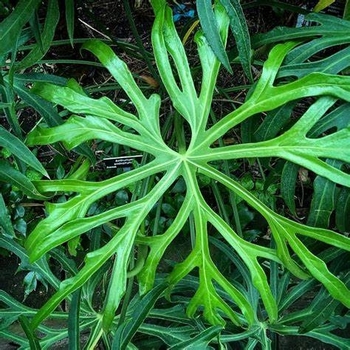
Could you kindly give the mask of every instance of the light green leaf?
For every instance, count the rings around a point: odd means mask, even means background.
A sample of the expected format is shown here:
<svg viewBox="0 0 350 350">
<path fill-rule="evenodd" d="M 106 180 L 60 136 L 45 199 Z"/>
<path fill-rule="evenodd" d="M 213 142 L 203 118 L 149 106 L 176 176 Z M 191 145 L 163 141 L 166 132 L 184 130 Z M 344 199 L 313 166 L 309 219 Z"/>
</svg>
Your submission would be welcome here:
<svg viewBox="0 0 350 350">
<path fill-rule="evenodd" d="M 94 276 L 102 272 L 101 268 L 112 257 L 116 259 L 104 311 L 93 329 L 94 340 L 90 338 L 89 346 L 93 347 L 117 319 L 118 308 L 126 290 L 130 253 L 136 245 L 147 246 L 149 251 L 144 267 L 138 275 L 142 294 L 150 290 L 156 282 L 157 268 L 166 250 L 183 232 L 184 227 L 190 226 L 190 253 L 179 262 L 174 262 L 174 268 L 167 276 L 168 296 L 184 288 L 188 315 L 194 318 L 201 310 L 208 323 L 222 326 L 227 321 L 250 330 L 259 322 L 259 340 L 264 348 L 271 345 L 266 333 L 266 324 L 271 328 L 278 323 L 279 315 L 276 287 L 268 282 L 271 275 L 267 270 L 272 261 L 275 271 L 288 270 L 299 279 L 313 278 L 323 284 L 330 296 L 349 307 L 350 291 L 344 283 L 328 266 L 330 255 L 316 255 L 305 243 L 305 238 L 324 243 L 331 250 L 350 251 L 350 239 L 330 230 L 309 227 L 280 216 L 259 200 L 252 191 L 242 186 L 233 171 L 223 170 L 222 161 L 246 158 L 282 158 L 306 168 L 341 186 L 350 186 L 350 176 L 345 167 L 338 169 L 324 160 L 329 159 L 349 163 L 349 129 L 342 104 L 350 101 L 350 80 L 348 76 L 315 72 L 291 79 L 278 76 L 281 68 L 294 54 L 300 42 L 289 42 L 275 46 L 264 64 L 261 76 L 242 105 L 213 124 L 209 117 L 220 64 L 203 33 L 199 32 L 195 36 L 203 73 L 201 82 L 194 81 L 186 54 L 171 18 L 171 11 L 164 0 L 152 0 L 156 15 L 152 36 L 156 64 L 176 115 L 175 126 L 168 146 L 160 131 L 164 124 L 160 118 L 160 97 L 156 94 L 146 97 L 137 85 L 129 69 L 114 53 L 112 49 L 97 41 L 88 42 L 85 47 L 98 57 L 128 96 L 137 113 L 130 113 L 106 98 L 95 99 L 88 96 L 71 80 L 65 87 L 39 83 L 32 91 L 74 113 L 64 124 L 54 128 L 39 127 L 28 136 L 29 145 L 63 142 L 71 149 L 90 139 L 103 140 L 150 154 L 136 169 L 98 182 L 73 179 L 38 181 L 33 184 L 42 193 L 72 193 L 71 197 L 64 203 L 47 202 L 47 217 L 36 226 L 25 243 L 33 262 L 66 242 L 87 233 L 94 237 L 95 230 L 118 220 L 118 230 L 107 235 L 104 244 L 96 244 L 86 256 L 85 263 L 73 277 L 62 282 L 60 288 L 40 310 L 33 319 L 32 327 L 37 328 L 65 298 L 88 282 Z M 273 236 L 274 245 L 267 247 L 247 240 L 233 230 L 230 220 L 214 211 L 208 196 L 208 185 L 215 181 L 226 199 L 233 196 L 266 219 L 267 232 Z M 261 116 L 290 104 L 295 104 L 306 101 L 309 107 L 300 115 L 288 110 L 280 129 L 270 125 L 279 118 L 274 116 L 266 122 L 261 142 L 237 143 L 226 146 L 216 142 L 230 133 L 241 123 L 257 115 Z M 147 236 L 149 216 L 167 198 L 174 195 L 173 188 L 180 178 L 184 183 L 183 202 L 170 227 L 156 235 Z M 210 236 L 215 236 L 229 248 L 241 267 L 234 276 L 224 274 L 216 265 L 212 253 Z M 142 324 L 139 331 L 156 336 L 171 346 L 190 339 L 193 328 L 189 326 L 176 328 L 168 335 L 161 326 Z M 141 182 L 142 191 L 135 191 L 128 201 L 95 213 L 90 208 L 109 196 L 114 199 L 116 192 L 127 189 Z M 222 44 L 226 42 L 229 25 L 229 19 L 224 8 L 217 3 L 213 11 L 206 1 L 206 17 L 214 16 L 214 22 Z M 336 31 L 342 33 L 349 25 L 322 18 L 321 35 L 327 36 L 325 28 L 335 23 Z M 252 348 L 259 341 L 254 339 L 246 344 Z M 263 322 L 260 313 L 260 299 L 262 307 Z M 310 35 L 317 35 L 313 28 Z M 284 291 L 288 282 L 284 279 Z M 342 116 L 338 123 L 336 115 Z M 189 139 L 184 143 L 184 134 Z"/>
<path fill-rule="evenodd" d="M 331 4 L 335 2 L 335 0 L 319 0 L 317 4 L 315 6 L 313 10 L 315 12 L 319 12 L 331 5 Z"/>
</svg>

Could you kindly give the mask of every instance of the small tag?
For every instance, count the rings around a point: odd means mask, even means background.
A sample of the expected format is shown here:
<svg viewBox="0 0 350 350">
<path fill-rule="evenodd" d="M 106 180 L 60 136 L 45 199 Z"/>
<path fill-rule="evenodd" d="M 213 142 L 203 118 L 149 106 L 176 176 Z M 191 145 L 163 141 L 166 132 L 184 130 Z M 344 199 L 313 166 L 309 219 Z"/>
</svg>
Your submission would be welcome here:
<svg viewBox="0 0 350 350">
<path fill-rule="evenodd" d="M 103 161 L 106 166 L 107 169 L 124 168 L 128 168 L 132 166 L 134 160 L 135 161 L 140 160 L 142 159 L 142 155 L 133 155 L 131 156 L 122 156 L 118 157 L 104 158 Z"/>
</svg>

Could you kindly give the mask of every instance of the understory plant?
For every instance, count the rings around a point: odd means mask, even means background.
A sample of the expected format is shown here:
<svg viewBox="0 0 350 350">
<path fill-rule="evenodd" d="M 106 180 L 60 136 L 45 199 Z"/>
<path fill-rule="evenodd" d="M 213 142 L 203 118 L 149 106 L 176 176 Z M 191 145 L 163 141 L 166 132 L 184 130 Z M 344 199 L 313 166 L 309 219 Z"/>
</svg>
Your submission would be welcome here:
<svg viewBox="0 0 350 350">
<path fill-rule="evenodd" d="M 69 338 L 69 349 L 78 349 L 82 341 L 89 350 L 102 343 L 106 349 L 184 348 L 272 348 L 275 334 L 294 335 L 303 334 L 344 349 L 350 348 L 350 341 L 332 332 L 348 325 L 350 301 L 348 256 L 350 242 L 344 231 L 348 230 L 344 220 L 349 206 L 350 131 L 349 126 L 350 79 L 347 75 L 349 48 L 345 47 L 323 59 L 309 58 L 329 46 L 332 39 L 319 37 L 315 29 L 309 28 L 315 40 L 304 43 L 300 40 L 283 42 L 272 47 L 244 102 L 226 115 L 214 118 L 213 101 L 220 64 L 200 29 L 195 36 L 202 77 L 200 82 L 194 80 L 184 47 L 174 26 L 171 10 L 163 0 L 152 0 L 155 18 L 152 34 L 154 55 L 158 71 L 169 98 L 162 101 L 156 92 L 147 97 L 139 88 L 126 64 L 103 41 L 91 40 L 82 46 L 96 56 L 123 89 L 130 103 L 120 107 L 107 97 L 93 98 L 74 80 L 69 80 L 66 86 L 38 82 L 31 92 L 70 111 L 70 117 L 60 126 L 39 125 L 27 136 L 27 146 L 50 145 L 60 142 L 69 150 L 98 140 L 115 144 L 127 151 L 126 155 L 142 154 L 142 161 L 129 165 L 132 169 L 101 180 L 92 177 L 89 159 L 63 179 L 33 181 L 37 191 L 46 198 L 45 216 L 29 235 L 23 248 L 5 235 L 0 237 L 1 246 L 16 252 L 22 261 L 40 274 L 54 292 L 39 310 L 26 307 L 2 291 L 0 299 L 5 306 L 0 312 L 2 325 L 0 334 L 26 348 L 49 348 L 58 340 Z M 280 164 L 281 194 L 289 210 L 283 211 L 266 201 L 245 184 L 243 174 L 237 175 L 235 166 L 244 160 L 260 169 Z M 315 180 L 313 204 L 317 211 L 327 198 L 343 199 L 340 208 L 333 204 L 315 218 L 310 213 L 308 226 L 300 220 L 293 201 L 297 173 L 308 168 Z M 265 230 L 251 237 L 242 226 L 241 212 L 251 212 L 265 224 Z M 223 6 L 217 1 L 213 11 L 223 45 L 227 42 L 229 18 Z M 290 310 L 306 293 L 310 293 L 311 304 L 301 310 Z M 26 337 L 11 331 L 10 327 L 18 319 Z M 350 26 L 331 20 L 339 35 Z M 52 268 L 54 261 L 64 272 L 63 281 Z M 183 248 L 181 258 L 173 260 L 169 253 Z M 53 327 L 47 319 L 56 320 L 59 326 Z M 331 221 L 338 232 L 327 229 Z M 82 259 L 71 259 L 80 250 Z M 313 18 L 322 25 L 323 16 Z M 161 225 L 159 217 L 168 217 Z M 177 204 L 168 205 L 171 197 Z M 331 220 L 333 211 L 337 219 Z"/>
</svg>

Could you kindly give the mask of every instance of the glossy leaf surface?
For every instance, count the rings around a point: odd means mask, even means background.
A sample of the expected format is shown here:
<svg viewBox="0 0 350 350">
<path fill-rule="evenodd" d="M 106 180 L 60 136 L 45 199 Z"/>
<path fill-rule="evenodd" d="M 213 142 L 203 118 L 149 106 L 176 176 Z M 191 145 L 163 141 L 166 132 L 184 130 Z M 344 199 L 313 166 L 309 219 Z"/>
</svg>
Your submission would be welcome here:
<svg viewBox="0 0 350 350">
<path fill-rule="evenodd" d="M 346 251 L 350 251 L 350 242 L 348 238 L 330 230 L 310 227 L 293 221 L 275 212 L 232 177 L 225 173 L 215 162 L 243 158 L 282 158 L 307 169 L 340 186 L 350 187 L 350 174 L 325 159 L 350 163 L 349 127 L 345 126 L 316 137 L 309 134 L 314 126 L 324 122 L 338 104 L 350 102 L 350 77 L 316 71 L 296 79 L 279 79 L 278 74 L 286 57 L 298 50 L 297 43 L 289 42 L 275 46 L 264 65 L 259 79 L 244 103 L 212 125 L 209 118 L 213 95 L 220 64 L 202 32 L 198 32 L 195 37 L 203 70 L 200 88 L 194 82 L 184 48 L 174 26 L 171 11 L 162 0 L 153 1 L 156 15 L 152 38 L 158 70 L 174 108 L 187 124 L 188 146 L 183 142 L 182 133 L 176 134 L 178 148 L 169 146 L 162 136 L 160 116 L 160 95 L 145 96 L 139 88 L 127 66 L 106 44 L 94 39 L 83 47 L 96 56 L 124 90 L 134 107 L 136 112 L 125 111 L 106 97 L 94 99 L 86 95 L 71 81 L 64 87 L 46 83 L 36 85 L 32 92 L 67 109 L 73 114 L 64 124 L 51 128 L 39 127 L 28 136 L 28 145 L 62 142 L 71 149 L 87 141 L 97 139 L 119 144 L 148 154 L 147 162 L 128 172 L 100 181 L 87 181 L 75 179 L 35 181 L 36 189 L 42 193 L 53 192 L 68 192 L 76 194 L 66 201 L 47 204 L 47 217 L 38 224 L 25 243 L 33 262 L 55 248 L 100 226 L 122 218 L 123 224 L 105 245 L 87 254 L 83 265 L 76 275 L 64 281 L 58 290 L 33 318 L 32 327 L 36 328 L 67 296 L 81 287 L 113 256 L 117 260 L 112 278 L 117 286 L 108 297 L 99 331 L 107 332 L 126 289 L 129 258 L 135 245 L 147 246 L 149 251 L 144 265 L 138 276 L 141 293 L 145 294 L 153 288 L 158 265 L 167 249 L 182 232 L 187 222 L 192 225 L 194 234 L 190 254 L 168 274 L 168 295 L 192 271 L 198 271 L 198 282 L 187 308 L 188 315 L 194 317 L 199 310 L 214 327 L 198 337 L 198 344 L 203 345 L 228 321 L 235 325 L 247 327 L 256 324 L 259 317 L 244 289 L 222 273 L 212 259 L 210 236 L 217 235 L 235 252 L 251 279 L 253 287 L 263 302 L 267 322 L 275 323 L 278 318 L 278 304 L 261 261 L 277 264 L 301 279 L 314 278 L 323 284 L 333 298 L 350 308 L 350 291 L 344 283 L 305 242 L 309 238 Z M 237 196 L 265 218 L 276 247 L 259 245 L 242 238 L 223 217 L 214 211 L 200 183 L 201 177 L 219 184 L 226 192 Z M 313 99 L 301 116 L 280 133 L 266 130 L 261 141 L 218 146 L 214 143 L 245 120 L 301 99 Z M 186 188 L 183 201 L 170 226 L 154 236 L 145 235 L 140 228 L 150 212 L 179 179 L 185 182 Z M 155 185 L 136 199 L 88 216 L 89 207 L 107 196 L 153 177 L 158 177 Z M 230 19 L 221 5 L 213 9 L 222 43 L 226 42 Z M 266 346 L 270 340 L 263 338 Z"/>
</svg>

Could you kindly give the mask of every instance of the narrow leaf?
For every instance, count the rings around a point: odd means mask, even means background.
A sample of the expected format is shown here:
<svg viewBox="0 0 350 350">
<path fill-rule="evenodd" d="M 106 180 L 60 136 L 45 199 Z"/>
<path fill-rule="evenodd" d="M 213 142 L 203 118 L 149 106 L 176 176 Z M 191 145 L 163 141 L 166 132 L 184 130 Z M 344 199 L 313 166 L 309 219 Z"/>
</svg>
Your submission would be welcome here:
<svg viewBox="0 0 350 350">
<path fill-rule="evenodd" d="M 13 237 L 15 236 L 15 232 L 14 231 L 13 226 L 10 219 L 7 208 L 2 195 L 0 192 L 0 225 L 3 229 L 5 233 L 6 234 Z"/>
<path fill-rule="evenodd" d="M 41 348 L 40 344 L 38 339 L 31 328 L 30 324 L 26 316 L 22 315 L 19 318 L 20 323 L 29 341 L 30 347 L 31 350 L 40 350 Z"/>
<path fill-rule="evenodd" d="M 13 168 L 10 164 L 0 159 L 0 181 L 6 182 L 11 184 L 17 187 L 30 197 L 35 198 L 41 199 L 46 198 L 40 194 L 32 183 L 27 177 L 17 170 Z"/>
<path fill-rule="evenodd" d="M 232 74 L 232 71 L 224 45 L 221 38 L 220 33 L 218 29 L 217 21 L 212 7 L 212 0 L 204 0 L 197 3 L 197 10 L 201 25 L 206 38 L 210 46 L 217 57 L 227 70 Z"/>
<path fill-rule="evenodd" d="M 295 194 L 296 184 L 299 166 L 290 162 L 286 162 L 283 168 L 281 180 L 281 195 L 289 209 L 293 215 L 298 215 L 296 214 L 295 199 Z"/>
<path fill-rule="evenodd" d="M 66 25 L 69 39 L 72 47 L 74 46 L 74 33 L 75 15 L 74 0 L 65 0 L 65 5 Z"/>
<path fill-rule="evenodd" d="M 315 6 L 313 10 L 315 12 L 319 12 L 323 10 L 329 6 L 336 1 L 334 0 L 319 0 L 317 4 Z"/>
<path fill-rule="evenodd" d="M 338 229 L 342 232 L 350 232 L 350 222 L 349 218 L 350 208 L 350 189 L 348 188 L 342 188 L 339 194 L 339 196 L 337 200 L 336 209 L 336 225 Z"/>
<path fill-rule="evenodd" d="M 160 284 L 153 289 L 140 299 L 137 303 L 133 304 L 133 308 L 132 312 L 125 323 L 121 325 L 117 328 L 113 342 L 112 348 L 117 349 L 125 349 L 130 341 L 141 325 L 145 320 L 157 300 L 161 295 L 167 286 L 164 284 Z"/>
<path fill-rule="evenodd" d="M 2 127 L 0 125 L 0 145 L 10 151 L 15 157 L 20 159 L 34 169 L 38 171 L 43 175 L 48 176 L 48 175 L 45 169 L 42 165 L 29 149 L 16 137 Z"/>
<path fill-rule="evenodd" d="M 69 310 L 68 323 L 69 349 L 74 350 L 79 350 L 80 348 L 80 332 L 79 327 L 80 311 L 81 289 L 79 289 L 73 293 L 72 299 Z"/>
<path fill-rule="evenodd" d="M 47 12 L 45 17 L 45 21 L 43 31 L 40 35 L 41 39 L 22 61 L 18 65 L 17 69 L 23 69 L 31 66 L 39 61 L 45 54 L 50 47 L 54 36 L 56 27 L 58 23 L 60 14 L 58 4 L 58 0 L 49 0 L 48 3 Z"/>
<path fill-rule="evenodd" d="M 336 184 L 329 180 L 319 176 L 318 175 L 314 182 L 314 191 L 313 195 L 310 209 L 310 213 L 308 217 L 307 224 L 311 226 L 327 228 L 329 227 L 330 217 L 335 208 Z M 335 160 L 327 160 L 327 163 L 336 168 L 339 169 L 343 163 Z"/>
<path fill-rule="evenodd" d="M 219 0 L 224 7 L 230 19 L 230 27 L 235 39 L 239 55 L 240 60 L 244 71 L 249 80 L 252 82 L 253 78 L 251 68 L 251 49 L 250 36 L 246 20 L 239 0 Z"/>
<path fill-rule="evenodd" d="M 12 49 L 14 44 L 17 40 L 18 36 L 21 32 L 22 27 L 28 22 L 36 8 L 41 2 L 41 0 L 20 0 L 12 13 L 7 17 L 0 24 L 0 40 L 1 44 L 0 49 L 0 56 L 4 55 Z"/>
<path fill-rule="evenodd" d="M 303 321 L 300 327 L 300 333 L 306 333 L 316 328 L 321 325 L 331 317 L 339 303 L 340 305 L 339 301 L 334 299 L 327 292 L 323 294 L 323 299 L 317 299 L 310 307 L 310 314 L 304 317 L 303 316 Z"/>
<path fill-rule="evenodd" d="M 223 328 L 220 326 L 214 326 L 209 328 L 202 331 L 192 338 L 188 340 L 179 343 L 174 346 L 171 347 L 170 350 L 174 350 L 191 349 L 195 350 L 196 349 L 211 349 L 207 347 L 211 340 L 212 340 L 219 335 Z"/>
</svg>

